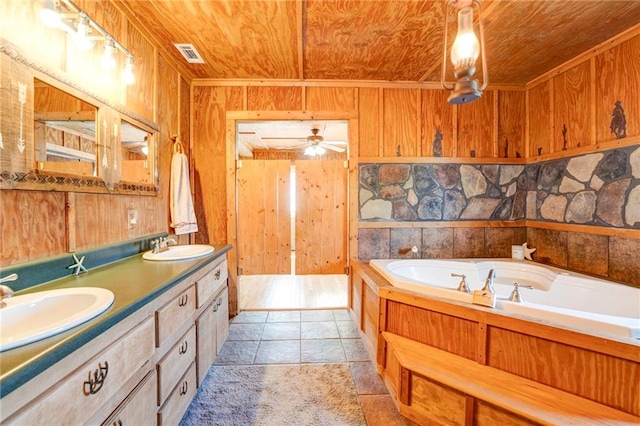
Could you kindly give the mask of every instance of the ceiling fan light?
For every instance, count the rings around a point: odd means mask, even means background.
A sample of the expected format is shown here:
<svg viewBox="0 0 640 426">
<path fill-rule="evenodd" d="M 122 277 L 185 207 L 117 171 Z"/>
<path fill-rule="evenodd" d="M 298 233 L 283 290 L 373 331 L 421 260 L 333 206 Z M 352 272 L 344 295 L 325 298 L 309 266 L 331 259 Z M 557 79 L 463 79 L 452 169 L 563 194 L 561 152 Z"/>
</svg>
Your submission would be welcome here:
<svg viewBox="0 0 640 426">
<path fill-rule="evenodd" d="M 313 146 L 310 146 L 305 149 L 304 154 L 306 156 L 314 156 L 315 154 L 315 150 Z"/>
<path fill-rule="evenodd" d="M 326 151 L 323 147 L 319 146 L 315 146 L 315 151 L 316 155 L 322 155 L 326 153 Z"/>
</svg>

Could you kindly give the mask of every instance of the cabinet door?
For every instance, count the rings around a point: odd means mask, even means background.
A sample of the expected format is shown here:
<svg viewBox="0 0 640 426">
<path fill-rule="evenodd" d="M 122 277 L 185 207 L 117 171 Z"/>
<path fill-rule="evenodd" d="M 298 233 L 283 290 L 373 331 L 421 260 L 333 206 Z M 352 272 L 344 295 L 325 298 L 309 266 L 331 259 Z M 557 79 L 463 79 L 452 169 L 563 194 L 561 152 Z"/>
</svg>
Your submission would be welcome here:
<svg viewBox="0 0 640 426">
<path fill-rule="evenodd" d="M 195 287 L 191 286 L 171 301 L 156 311 L 156 347 L 161 347 L 170 336 L 185 324 L 189 320 L 196 310 L 196 294 Z"/>
<path fill-rule="evenodd" d="M 197 372 L 198 384 L 201 384 L 216 356 L 217 352 L 216 322 L 218 306 L 217 303 L 218 299 L 215 299 L 205 310 L 196 321 L 197 351 Z"/>
<path fill-rule="evenodd" d="M 141 382 L 136 388 L 127 398 L 116 412 L 107 420 L 103 424 L 103 426 L 136 425 L 143 425 L 148 423 L 156 414 L 157 407 L 156 403 L 157 387 L 157 378 L 155 371 L 151 371 Z"/>
<path fill-rule="evenodd" d="M 228 296 L 228 289 L 229 288 L 225 287 L 216 300 L 216 304 L 218 305 L 216 321 L 216 325 L 217 353 L 220 351 L 228 335 L 229 329 L 229 319 Z"/>
</svg>

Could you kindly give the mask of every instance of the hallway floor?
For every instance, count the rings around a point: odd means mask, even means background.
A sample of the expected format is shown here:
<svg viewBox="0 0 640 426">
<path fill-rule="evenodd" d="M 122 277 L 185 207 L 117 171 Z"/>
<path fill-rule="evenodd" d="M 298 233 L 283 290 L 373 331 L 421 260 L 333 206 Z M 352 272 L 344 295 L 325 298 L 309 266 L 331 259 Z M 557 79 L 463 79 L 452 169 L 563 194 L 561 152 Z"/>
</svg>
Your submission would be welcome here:
<svg viewBox="0 0 640 426">
<path fill-rule="evenodd" d="M 358 395 L 358 399 L 368 425 L 373 426 L 415 425 L 398 413 L 382 380 L 377 374 L 373 364 L 346 309 L 298 310 L 260 312 L 244 311 L 234 317 L 230 325 L 229 336 L 216 359 L 214 365 L 300 364 L 309 363 L 343 363 L 348 365 Z"/>
<path fill-rule="evenodd" d="M 317 309 L 324 309 L 343 308 L 347 307 L 348 276 L 341 274 L 337 275 L 240 275 L 238 289 L 239 307 L 241 311 L 252 310 L 260 310 Z"/>
</svg>

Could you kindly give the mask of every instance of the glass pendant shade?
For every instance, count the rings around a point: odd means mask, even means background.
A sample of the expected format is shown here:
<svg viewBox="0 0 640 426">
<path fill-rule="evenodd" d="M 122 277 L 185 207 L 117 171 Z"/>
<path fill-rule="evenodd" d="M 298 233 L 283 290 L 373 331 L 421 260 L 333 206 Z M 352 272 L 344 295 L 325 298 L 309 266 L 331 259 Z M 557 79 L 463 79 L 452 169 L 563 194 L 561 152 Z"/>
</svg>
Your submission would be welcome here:
<svg viewBox="0 0 640 426">
<path fill-rule="evenodd" d="M 94 42 L 89 37 L 90 28 L 88 19 L 85 15 L 81 15 L 77 25 L 76 33 L 74 35 L 74 43 L 79 50 L 84 51 L 90 50 L 94 46 Z"/>
<path fill-rule="evenodd" d="M 100 61 L 103 68 L 108 70 L 112 70 L 116 67 L 115 50 L 115 45 L 113 39 L 107 39 L 104 46 L 104 52 L 102 56 Z"/>
<path fill-rule="evenodd" d="M 450 53 L 451 61 L 455 68 L 457 74 L 461 72 L 465 75 L 472 75 L 475 71 L 475 64 L 480 52 L 480 44 L 473 30 L 473 9 L 470 7 L 465 7 L 460 10 L 458 14 L 458 32 L 455 39 Z M 468 70 L 468 74 L 463 71 L 470 68 L 474 70 Z M 463 75 L 455 75 L 459 77 Z"/>
<path fill-rule="evenodd" d="M 121 75 L 121 79 L 125 84 L 130 85 L 134 83 L 135 81 L 135 77 L 133 73 L 134 64 L 134 60 L 132 56 L 128 56 L 125 66 L 125 67 Z"/>
</svg>

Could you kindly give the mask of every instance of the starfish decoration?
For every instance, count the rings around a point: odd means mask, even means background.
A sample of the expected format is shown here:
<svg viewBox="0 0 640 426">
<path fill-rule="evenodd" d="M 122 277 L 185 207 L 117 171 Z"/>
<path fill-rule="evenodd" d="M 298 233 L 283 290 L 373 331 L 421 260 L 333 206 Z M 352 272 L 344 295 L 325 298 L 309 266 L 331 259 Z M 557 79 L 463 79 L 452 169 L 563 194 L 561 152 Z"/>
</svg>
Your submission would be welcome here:
<svg viewBox="0 0 640 426">
<path fill-rule="evenodd" d="M 82 256 L 79 260 L 77 257 L 75 253 L 73 253 L 73 258 L 76 263 L 70 266 L 68 266 L 68 269 L 76 268 L 74 275 L 78 275 L 82 272 L 88 272 L 87 268 L 83 265 L 83 262 L 86 256 Z"/>
</svg>

